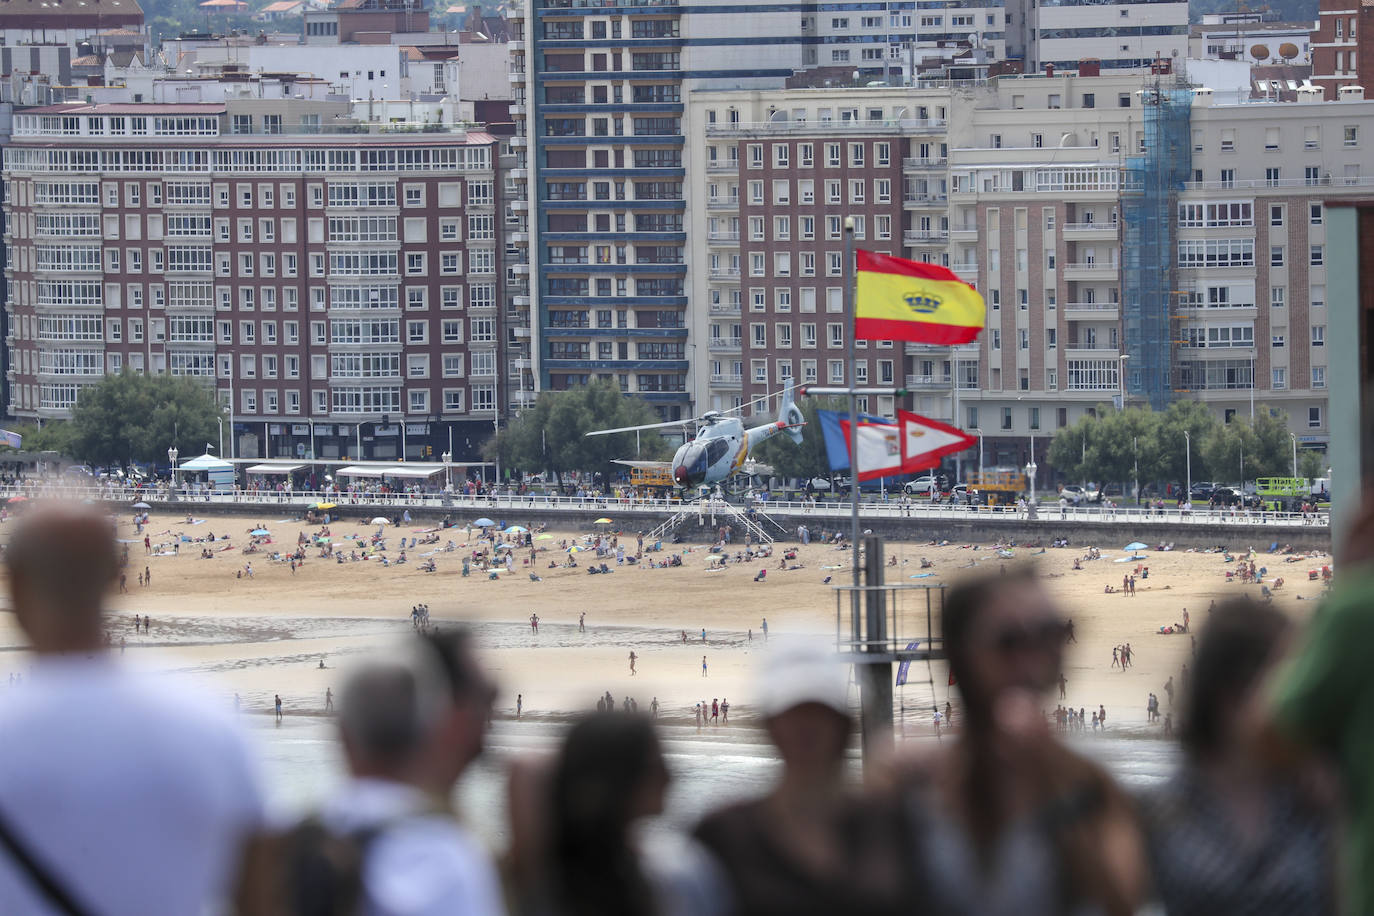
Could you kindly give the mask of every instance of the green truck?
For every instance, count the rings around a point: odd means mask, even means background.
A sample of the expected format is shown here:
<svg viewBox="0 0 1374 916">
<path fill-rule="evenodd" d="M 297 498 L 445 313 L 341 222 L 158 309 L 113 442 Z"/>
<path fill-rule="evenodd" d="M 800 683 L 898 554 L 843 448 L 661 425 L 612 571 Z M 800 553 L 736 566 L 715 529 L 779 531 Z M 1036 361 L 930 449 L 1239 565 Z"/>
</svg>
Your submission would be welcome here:
<svg viewBox="0 0 1374 916">
<path fill-rule="evenodd" d="M 1323 485 L 1319 491 L 1314 491 L 1311 481 L 1304 478 L 1282 477 L 1256 478 L 1256 494 L 1261 501 L 1264 508 L 1273 511 L 1299 511 L 1303 503 L 1315 504 L 1318 508 L 1329 507 L 1329 495 Z"/>
</svg>

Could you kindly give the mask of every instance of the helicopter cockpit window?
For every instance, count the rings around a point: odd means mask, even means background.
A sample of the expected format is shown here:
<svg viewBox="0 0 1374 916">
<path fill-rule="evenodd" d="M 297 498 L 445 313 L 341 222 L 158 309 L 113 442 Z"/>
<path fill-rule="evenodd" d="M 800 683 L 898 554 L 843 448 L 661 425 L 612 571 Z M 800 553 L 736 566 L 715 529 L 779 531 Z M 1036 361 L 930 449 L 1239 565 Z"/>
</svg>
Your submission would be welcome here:
<svg viewBox="0 0 1374 916">
<path fill-rule="evenodd" d="M 715 439 L 710 442 L 707 447 L 707 462 L 708 466 L 712 466 L 725 456 L 729 449 L 729 442 L 724 439 Z"/>
</svg>

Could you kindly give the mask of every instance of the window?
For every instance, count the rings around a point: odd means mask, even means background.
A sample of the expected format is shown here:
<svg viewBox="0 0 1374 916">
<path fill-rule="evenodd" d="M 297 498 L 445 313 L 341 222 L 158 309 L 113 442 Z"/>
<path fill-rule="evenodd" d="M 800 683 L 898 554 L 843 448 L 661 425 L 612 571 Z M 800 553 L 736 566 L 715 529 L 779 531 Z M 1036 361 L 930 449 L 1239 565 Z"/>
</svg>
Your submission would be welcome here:
<svg viewBox="0 0 1374 916">
<path fill-rule="evenodd" d="M 1322 425 L 1322 408 L 1319 406 L 1313 406 L 1308 408 L 1308 428 L 1320 428 Z"/>
<path fill-rule="evenodd" d="M 1320 266 L 1324 265 L 1324 245 L 1314 244 L 1310 246 L 1310 260 L 1309 262 L 1311 266 Z"/>
<path fill-rule="evenodd" d="M 1272 308 L 1284 308 L 1286 297 L 1286 288 L 1282 286 L 1274 286 L 1270 288 L 1270 303 Z"/>
<path fill-rule="evenodd" d="M 1275 368 L 1271 370 L 1271 388 L 1274 390 L 1285 390 L 1287 387 L 1287 372 L 1286 368 Z"/>
<path fill-rule="evenodd" d="M 1311 203 L 1309 206 L 1309 221 L 1311 225 L 1323 225 L 1323 205 L 1320 203 Z"/>
<path fill-rule="evenodd" d="M 1274 349 L 1278 349 L 1285 348 L 1286 344 L 1286 336 L 1283 334 L 1275 334 L 1271 336 L 1271 344 Z"/>
<path fill-rule="evenodd" d="M 1325 343 L 1325 325 L 1314 325 L 1311 327 L 1312 347 L 1323 347 Z"/>
<path fill-rule="evenodd" d="M 1326 367 L 1311 367 L 1311 387 L 1314 389 L 1326 389 Z"/>
<path fill-rule="evenodd" d="M 1271 246 L 1270 259 L 1270 267 L 1283 267 L 1285 262 L 1284 255 L 1284 246 Z"/>
<path fill-rule="evenodd" d="M 1358 125 L 1346 125 L 1343 129 L 1343 145 L 1347 147 L 1353 147 L 1358 146 Z"/>
<path fill-rule="evenodd" d="M 1284 223 L 1284 207 L 1281 205 L 1270 205 L 1270 227 L 1281 227 Z"/>
</svg>

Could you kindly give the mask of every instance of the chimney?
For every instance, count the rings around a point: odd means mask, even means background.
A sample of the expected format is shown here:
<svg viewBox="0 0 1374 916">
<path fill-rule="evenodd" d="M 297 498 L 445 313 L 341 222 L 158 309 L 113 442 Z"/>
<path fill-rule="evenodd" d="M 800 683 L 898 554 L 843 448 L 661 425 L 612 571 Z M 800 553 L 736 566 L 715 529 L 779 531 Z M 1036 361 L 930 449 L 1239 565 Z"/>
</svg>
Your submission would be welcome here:
<svg viewBox="0 0 1374 916">
<path fill-rule="evenodd" d="M 1338 88 L 1338 101 L 1345 102 L 1352 102 L 1363 101 L 1365 97 L 1365 91 L 1363 86 L 1359 85 L 1347 85 Z"/>
</svg>

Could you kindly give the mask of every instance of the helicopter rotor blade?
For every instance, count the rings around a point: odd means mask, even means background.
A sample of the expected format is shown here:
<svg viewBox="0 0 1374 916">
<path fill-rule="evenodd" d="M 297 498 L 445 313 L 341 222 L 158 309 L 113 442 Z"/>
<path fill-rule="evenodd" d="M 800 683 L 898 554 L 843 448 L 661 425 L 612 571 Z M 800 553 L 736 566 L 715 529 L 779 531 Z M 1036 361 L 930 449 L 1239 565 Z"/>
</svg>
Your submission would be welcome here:
<svg viewBox="0 0 1374 916">
<path fill-rule="evenodd" d="M 674 421 L 651 424 L 601 430 L 591 431 L 584 434 L 585 437 L 616 434 L 617 433 L 676 427 L 679 427 L 690 421 Z"/>
</svg>

